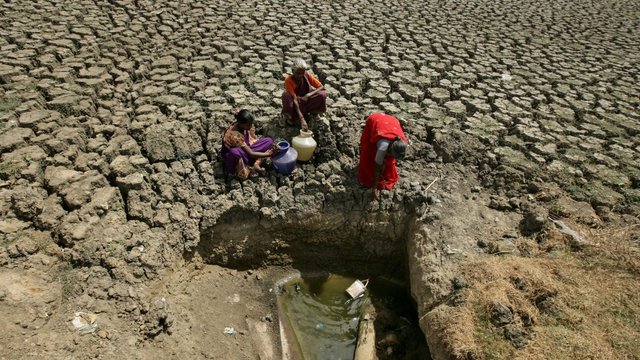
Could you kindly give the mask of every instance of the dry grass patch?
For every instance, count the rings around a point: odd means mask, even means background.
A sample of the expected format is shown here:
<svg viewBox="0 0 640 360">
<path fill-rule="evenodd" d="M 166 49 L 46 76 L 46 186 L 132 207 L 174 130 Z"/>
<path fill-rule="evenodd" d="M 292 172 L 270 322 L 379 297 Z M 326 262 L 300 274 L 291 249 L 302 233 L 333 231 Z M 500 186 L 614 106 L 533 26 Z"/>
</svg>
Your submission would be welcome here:
<svg viewBox="0 0 640 360">
<path fill-rule="evenodd" d="M 445 305 L 440 307 L 441 316 L 431 316 L 430 324 L 441 324 L 444 344 L 451 355 L 464 359 L 640 359 L 640 271 L 638 253 L 638 227 L 631 226 L 614 230 L 581 229 L 594 244 L 580 251 L 571 247 L 566 235 L 551 230 L 540 244 L 530 239 L 519 239 L 518 248 L 530 257 L 487 257 L 471 261 L 463 267 L 462 272 L 469 286 L 458 293 L 463 300 L 453 309 Z"/>
</svg>

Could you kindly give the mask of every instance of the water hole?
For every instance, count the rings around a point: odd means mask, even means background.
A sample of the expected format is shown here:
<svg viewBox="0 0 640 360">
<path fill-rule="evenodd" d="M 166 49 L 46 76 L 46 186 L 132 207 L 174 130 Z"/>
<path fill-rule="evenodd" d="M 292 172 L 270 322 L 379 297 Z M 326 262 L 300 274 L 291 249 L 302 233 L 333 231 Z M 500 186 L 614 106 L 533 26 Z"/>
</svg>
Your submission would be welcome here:
<svg viewBox="0 0 640 360">
<path fill-rule="evenodd" d="M 361 310 L 370 303 L 376 311 L 374 320 L 376 353 L 380 360 L 390 359 L 430 359 L 429 353 L 424 336 L 419 327 L 415 308 L 405 287 L 400 282 L 379 277 L 371 278 L 364 296 L 354 300 L 344 291 L 357 279 L 354 277 L 330 273 L 296 276 L 283 279 L 278 287 L 277 300 L 282 325 L 290 347 L 295 347 L 294 351 L 301 359 L 318 360 L 353 359 L 358 335 L 358 328 L 361 317 Z"/>
</svg>

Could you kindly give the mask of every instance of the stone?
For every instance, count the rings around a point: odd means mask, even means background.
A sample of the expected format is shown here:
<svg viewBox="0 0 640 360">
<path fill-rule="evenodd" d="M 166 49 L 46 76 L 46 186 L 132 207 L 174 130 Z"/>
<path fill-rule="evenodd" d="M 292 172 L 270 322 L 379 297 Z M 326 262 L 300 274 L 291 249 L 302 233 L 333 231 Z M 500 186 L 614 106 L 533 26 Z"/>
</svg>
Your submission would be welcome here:
<svg viewBox="0 0 640 360">
<path fill-rule="evenodd" d="M 529 235 L 538 233 L 547 227 L 549 223 L 548 216 L 548 212 L 540 207 L 530 205 L 525 207 L 523 213 L 523 219 L 521 225 L 521 231 L 525 234 Z"/>
<path fill-rule="evenodd" d="M 29 223 L 21 221 L 17 219 L 8 219 L 0 219 L 0 233 L 5 234 L 12 234 L 25 229 L 29 227 Z"/>
<path fill-rule="evenodd" d="M 120 177 L 116 178 L 116 183 L 121 190 L 126 191 L 136 189 L 141 189 L 145 182 L 144 174 L 136 172 L 125 177 Z"/>
<path fill-rule="evenodd" d="M 17 187 L 11 195 L 11 205 L 12 209 L 19 218 L 32 221 L 36 217 L 44 210 L 44 199 L 48 196 L 45 190 L 41 188 L 31 187 Z"/>
<path fill-rule="evenodd" d="M 171 141 L 171 133 L 166 129 L 154 127 L 155 128 L 149 128 L 145 135 L 145 141 L 144 146 L 148 156 L 152 162 L 173 160 L 176 158 L 175 149 Z"/>
<path fill-rule="evenodd" d="M 52 112 L 44 110 L 35 110 L 27 112 L 21 114 L 18 120 L 18 124 L 23 127 L 34 128 L 41 122 L 48 120 L 51 116 Z"/>
<path fill-rule="evenodd" d="M 455 100 L 457 101 L 449 101 L 444 103 L 444 107 L 447 109 L 447 113 L 452 116 L 456 118 L 462 119 L 465 118 L 466 114 L 466 107 L 461 101 Z"/>
<path fill-rule="evenodd" d="M 513 321 L 514 317 L 512 310 L 507 306 L 495 300 L 490 306 L 490 315 L 491 323 L 495 326 L 499 327 L 510 323 Z"/>
<path fill-rule="evenodd" d="M 521 348 L 527 345 L 529 341 L 526 337 L 526 333 L 524 331 L 520 326 L 513 324 L 509 324 L 504 327 L 503 332 L 504 337 L 512 343 L 515 348 Z"/>
<path fill-rule="evenodd" d="M 35 136 L 34 132 L 30 128 L 14 127 L 0 134 L 0 153 L 9 151 L 22 146 L 27 145 L 26 140 L 30 138 Z"/>
</svg>

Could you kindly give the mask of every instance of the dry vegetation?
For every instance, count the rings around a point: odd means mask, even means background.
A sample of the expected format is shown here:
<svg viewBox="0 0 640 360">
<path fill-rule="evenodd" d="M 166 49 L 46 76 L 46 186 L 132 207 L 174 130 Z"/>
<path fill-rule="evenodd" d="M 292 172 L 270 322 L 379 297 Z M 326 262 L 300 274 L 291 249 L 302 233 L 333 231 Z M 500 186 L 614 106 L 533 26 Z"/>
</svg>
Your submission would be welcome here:
<svg viewBox="0 0 640 360">
<path fill-rule="evenodd" d="M 551 229 L 539 243 L 531 239 L 519 239 L 519 248 L 529 250 L 530 257 L 501 256 L 470 262 L 464 269 L 463 273 L 469 285 L 455 294 L 449 305 L 458 307 L 457 315 L 441 318 L 451 324 L 445 339 L 451 351 L 459 358 L 502 359 L 640 359 L 640 289 L 637 284 L 640 276 L 639 244 L 640 226 L 622 226 L 611 232 L 594 229 L 581 229 L 592 242 L 592 246 L 579 250 L 571 247 L 565 235 Z"/>
</svg>

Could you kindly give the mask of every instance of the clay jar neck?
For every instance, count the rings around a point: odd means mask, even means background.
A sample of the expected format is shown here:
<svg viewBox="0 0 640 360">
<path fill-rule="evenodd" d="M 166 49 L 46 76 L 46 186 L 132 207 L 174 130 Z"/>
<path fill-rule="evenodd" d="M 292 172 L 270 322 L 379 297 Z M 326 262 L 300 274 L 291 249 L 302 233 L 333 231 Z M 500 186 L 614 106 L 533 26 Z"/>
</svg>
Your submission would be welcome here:
<svg viewBox="0 0 640 360">
<path fill-rule="evenodd" d="M 303 138 L 308 138 L 312 137 L 313 133 L 314 132 L 310 131 L 300 130 L 300 132 L 299 136 Z"/>
</svg>

